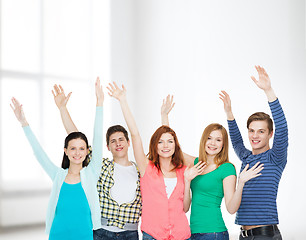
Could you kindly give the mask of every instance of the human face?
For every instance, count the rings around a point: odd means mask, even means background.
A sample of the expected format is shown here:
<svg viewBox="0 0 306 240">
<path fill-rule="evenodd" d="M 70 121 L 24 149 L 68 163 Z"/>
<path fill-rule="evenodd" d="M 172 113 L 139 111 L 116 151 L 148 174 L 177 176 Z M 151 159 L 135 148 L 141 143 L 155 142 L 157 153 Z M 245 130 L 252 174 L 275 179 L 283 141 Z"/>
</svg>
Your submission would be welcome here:
<svg viewBox="0 0 306 240">
<path fill-rule="evenodd" d="M 259 154 L 264 152 L 270 149 L 269 142 L 269 141 L 273 134 L 273 132 L 269 133 L 268 124 L 266 121 L 262 120 L 257 120 L 259 121 L 254 121 L 249 124 L 248 133 L 249 141 L 251 145 L 253 154 Z"/>
<path fill-rule="evenodd" d="M 172 157 L 175 151 L 175 141 L 173 136 L 169 133 L 166 133 L 162 134 L 157 145 L 157 147 L 158 155 L 163 158 L 167 158 Z"/>
<path fill-rule="evenodd" d="M 128 156 L 128 147 L 130 146 L 130 142 L 126 140 L 126 139 L 123 132 L 116 132 L 109 136 L 109 145 L 107 146 L 109 151 L 111 151 L 112 154 L 114 159 L 117 158 L 123 158 Z"/>
<path fill-rule="evenodd" d="M 84 140 L 77 138 L 79 139 L 73 139 L 68 142 L 68 144 L 67 148 L 64 148 L 65 153 L 70 161 L 70 165 L 71 164 L 79 165 L 82 164 L 84 160 L 85 160 L 88 153 L 88 149 L 87 148 L 86 143 Z"/>
<path fill-rule="evenodd" d="M 223 146 L 223 138 L 221 130 L 213 130 L 209 135 L 205 145 L 205 150 L 208 156 L 216 156 L 222 150 Z"/>
</svg>

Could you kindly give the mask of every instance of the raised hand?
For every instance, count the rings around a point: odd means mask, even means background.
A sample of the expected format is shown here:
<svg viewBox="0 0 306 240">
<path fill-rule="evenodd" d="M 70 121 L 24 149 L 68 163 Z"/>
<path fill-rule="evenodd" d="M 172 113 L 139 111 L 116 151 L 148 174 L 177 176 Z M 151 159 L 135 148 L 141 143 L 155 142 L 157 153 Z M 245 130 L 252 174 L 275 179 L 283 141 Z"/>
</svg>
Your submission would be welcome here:
<svg viewBox="0 0 306 240">
<path fill-rule="evenodd" d="M 234 117 L 232 112 L 230 96 L 229 95 L 226 91 L 222 90 L 220 94 L 219 92 L 219 98 L 223 101 L 225 113 L 226 113 L 228 121 L 229 120 L 234 120 Z"/>
<path fill-rule="evenodd" d="M 66 97 L 64 90 L 60 84 L 58 87 L 56 83 L 54 86 L 54 90 L 52 90 L 52 93 L 54 97 L 54 100 L 56 104 L 59 109 L 66 106 L 67 103 L 72 93 L 71 91 Z"/>
<path fill-rule="evenodd" d="M 12 109 L 17 119 L 21 124 L 23 127 L 28 125 L 28 124 L 25 117 L 22 106 L 18 101 L 18 100 L 13 97 L 12 100 L 12 104 L 11 102 L 10 106 Z"/>
<path fill-rule="evenodd" d="M 257 86 L 261 89 L 265 91 L 271 89 L 271 82 L 269 77 L 267 73 L 263 67 L 259 66 L 255 66 L 255 67 L 257 71 L 259 76 L 258 80 L 253 76 L 251 76 L 251 78 Z"/>
<path fill-rule="evenodd" d="M 195 165 L 191 167 L 187 166 L 184 172 L 184 181 L 191 182 L 196 176 L 200 175 L 204 172 L 206 165 L 206 163 L 201 161 Z"/>
<path fill-rule="evenodd" d="M 126 97 L 126 90 L 124 86 L 125 85 L 122 85 L 122 89 L 119 88 L 115 82 L 114 81 L 112 85 L 110 82 L 108 87 L 107 85 L 108 92 L 109 91 L 108 93 L 110 96 L 115 98 L 120 101 L 124 98 Z"/>
<path fill-rule="evenodd" d="M 260 162 L 257 162 L 252 168 L 248 169 L 249 165 L 248 163 L 240 174 L 239 177 L 239 182 L 244 183 L 252 179 L 261 175 L 261 173 L 260 173 L 263 169 L 264 168 L 263 165 L 265 164 L 260 164 Z"/>
<path fill-rule="evenodd" d="M 171 111 L 175 104 L 173 101 L 173 95 L 170 96 L 169 94 L 164 100 L 163 98 L 163 103 L 161 107 L 161 115 L 168 115 L 170 111 Z"/>
<path fill-rule="evenodd" d="M 103 106 L 104 98 L 104 94 L 101 83 L 100 84 L 100 80 L 98 76 L 95 83 L 95 92 L 97 100 L 97 106 Z"/>
<path fill-rule="evenodd" d="M 264 68 L 259 66 L 255 66 L 259 76 L 258 80 L 253 76 L 251 76 L 251 78 L 258 87 L 264 91 L 267 97 L 269 102 L 271 102 L 277 99 L 277 98 L 272 88 L 270 79 L 267 73 Z"/>
</svg>

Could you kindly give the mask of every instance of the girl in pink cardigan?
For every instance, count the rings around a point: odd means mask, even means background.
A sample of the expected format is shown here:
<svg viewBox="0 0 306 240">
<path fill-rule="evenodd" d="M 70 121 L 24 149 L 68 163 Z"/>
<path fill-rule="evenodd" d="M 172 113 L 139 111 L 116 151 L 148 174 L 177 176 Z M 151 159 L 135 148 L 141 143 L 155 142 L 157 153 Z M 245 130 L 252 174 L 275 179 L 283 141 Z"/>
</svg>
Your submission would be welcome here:
<svg viewBox="0 0 306 240">
<path fill-rule="evenodd" d="M 191 235 L 188 221 L 185 212 L 189 210 L 184 208 L 184 195 L 185 189 L 184 178 L 184 174 L 201 174 L 204 168 L 200 163 L 192 168 L 186 168 L 183 164 L 183 157 L 181 149 L 175 133 L 169 126 L 162 126 L 155 131 L 151 138 L 149 149 L 149 154 L 145 155 L 140 135 L 134 119 L 130 111 L 126 98 L 126 90 L 123 85 L 121 90 L 115 83 L 108 86 L 109 95 L 119 100 L 122 111 L 130 132 L 133 146 L 134 156 L 136 161 L 141 175 L 140 184 L 142 196 L 142 212 L 141 229 L 143 233 L 143 239 L 171 240 L 169 239 L 182 240 L 189 239 Z"/>
</svg>

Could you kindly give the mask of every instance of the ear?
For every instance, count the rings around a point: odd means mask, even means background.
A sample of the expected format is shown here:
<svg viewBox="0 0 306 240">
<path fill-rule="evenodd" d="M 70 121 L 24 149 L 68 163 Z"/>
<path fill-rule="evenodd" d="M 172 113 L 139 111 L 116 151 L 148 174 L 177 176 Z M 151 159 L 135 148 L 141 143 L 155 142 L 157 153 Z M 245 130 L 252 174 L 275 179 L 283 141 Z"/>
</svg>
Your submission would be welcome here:
<svg viewBox="0 0 306 240">
<path fill-rule="evenodd" d="M 273 135 L 273 129 L 269 134 L 269 139 L 271 139 Z"/>
<path fill-rule="evenodd" d="M 128 140 L 127 143 L 128 143 L 128 147 L 130 147 L 130 140 Z"/>
<path fill-rule="evenodd" d="M 67 148 L 64 148 L 64 152 L 67 156 Z"/>
<path fill-rule="evenodd" d="M 108 150 L 109 152 L 110 150 L 109 145 L 106 145 Z"/>
</svg>

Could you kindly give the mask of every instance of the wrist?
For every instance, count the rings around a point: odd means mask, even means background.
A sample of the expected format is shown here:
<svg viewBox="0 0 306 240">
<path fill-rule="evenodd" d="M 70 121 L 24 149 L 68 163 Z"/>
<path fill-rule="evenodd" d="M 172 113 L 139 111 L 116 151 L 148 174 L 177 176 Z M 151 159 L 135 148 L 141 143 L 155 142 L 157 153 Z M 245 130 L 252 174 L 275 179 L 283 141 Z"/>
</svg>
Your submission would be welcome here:
<svg viewBox="0 0 306 240">
<path fill-rule="evenodd" d="M 29 125 L 27 121 L 26 120 L 21 122 L 20 122 L 22 127 L 25 127 Z"/>
</svg>

